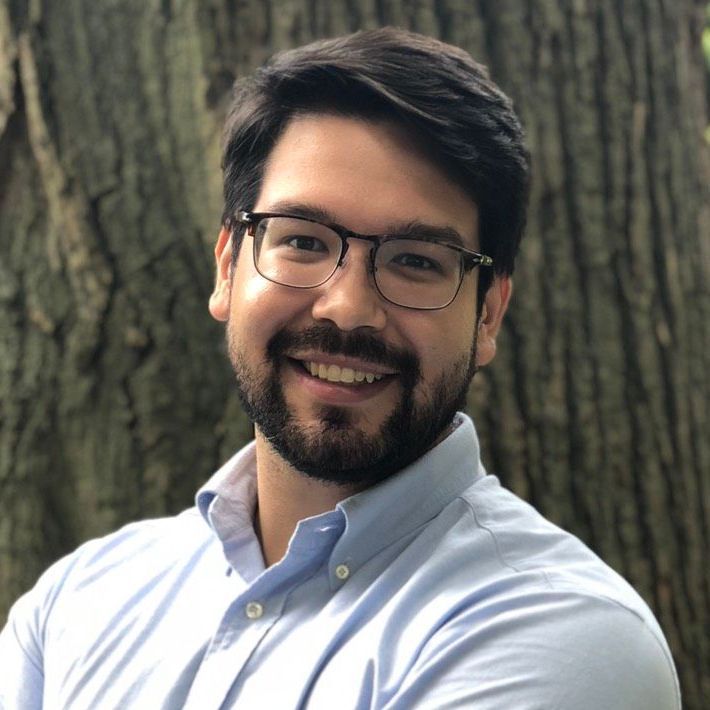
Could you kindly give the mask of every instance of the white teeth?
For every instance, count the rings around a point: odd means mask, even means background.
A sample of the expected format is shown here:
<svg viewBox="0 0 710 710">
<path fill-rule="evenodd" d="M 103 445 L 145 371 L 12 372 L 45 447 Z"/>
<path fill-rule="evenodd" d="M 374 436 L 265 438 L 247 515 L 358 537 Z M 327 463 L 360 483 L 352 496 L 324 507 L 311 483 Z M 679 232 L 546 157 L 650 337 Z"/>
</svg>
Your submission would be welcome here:
<svg viewBox="0 0 710 710">
<path fill-rule="evenodd" d="M 346 367 L 342 367 L 335 365 L 327 365 L 310 361 L 302 363 L 312 376 L 332 382 L 345 383 L 360 383 L 364 381 L 371 383 L 382 379 L 385 375 L 365 372 Z"/>
</svg>

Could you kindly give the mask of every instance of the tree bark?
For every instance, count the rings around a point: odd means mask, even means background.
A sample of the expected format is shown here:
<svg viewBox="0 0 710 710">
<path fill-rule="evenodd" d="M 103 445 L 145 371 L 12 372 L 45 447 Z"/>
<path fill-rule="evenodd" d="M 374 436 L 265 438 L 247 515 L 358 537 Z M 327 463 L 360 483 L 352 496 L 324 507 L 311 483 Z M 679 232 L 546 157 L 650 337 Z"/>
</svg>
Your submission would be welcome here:
<svg viewBox="0 0 710 710">
<path fill-rule="evenodd" d="M 219 328 L 205 312 L 212 278 L 211 249 L 222 213 L 218 139 L 231 82 L 279 49 L 361 28 L 395 24 L 438 36 L 470 50 L 514 99 L 527 130 L 534 166 L 530 221 L 515 277 L 515 295 L 495 363 L 477 376 L 469 398 L 490 469 L 554 521 L 577 534 L 632 583 L 653 607 L 672 645 L 687 708 L 699 710 L 710 693 L 710 572 L 707 563 L 710 511 L 710 227 L 707 81 L 700 45 L 704 7 L 700 0 L 334 0 L 208 0 L 65 0 L 61 3 L 0 0 L 0 614 L 58 555 L 129 520 L 173 513 L 190 504 L 194 491 L 232 450 L 251 436 L 237 402 Z"/>
</svg>

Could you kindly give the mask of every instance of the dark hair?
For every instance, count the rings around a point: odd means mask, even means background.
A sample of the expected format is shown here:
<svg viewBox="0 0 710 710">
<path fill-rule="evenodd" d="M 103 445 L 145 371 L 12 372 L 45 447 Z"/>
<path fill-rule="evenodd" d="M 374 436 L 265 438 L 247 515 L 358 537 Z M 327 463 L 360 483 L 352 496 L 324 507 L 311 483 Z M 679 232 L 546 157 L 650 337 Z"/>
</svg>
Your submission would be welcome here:
<svg viewBox="0 0 710 710">
<path fill-rule="evenodd" d="M 444 172 L 470 195 L 478 207 L 480 251 L 493 257 L 496 274 L 511 274 L 525 224 L 529 177 L 529 156 L 523 142 L 523 130 L 508 98 L 490 79 L 486 69 L 461 49 L 429 37 L 394 28 L 381 28 L 316 42 L 277 54 L 250 76 L 236 80 L 225 128 L 223 158 L 225 208 L 222 222 L 227 225 L 239 209 L 251 209 L 258 196 L 266 160 L 289 120 L 298 114 L 325 112 L 368 119 L 393 121 L 412 133 L 418 144 Z M 481 271 L 479 297 L 484 294 L 493 278 L 489 268 Z M 243 232 L 235 229 L 233 259 L 236 255 Z"/>
</svg>

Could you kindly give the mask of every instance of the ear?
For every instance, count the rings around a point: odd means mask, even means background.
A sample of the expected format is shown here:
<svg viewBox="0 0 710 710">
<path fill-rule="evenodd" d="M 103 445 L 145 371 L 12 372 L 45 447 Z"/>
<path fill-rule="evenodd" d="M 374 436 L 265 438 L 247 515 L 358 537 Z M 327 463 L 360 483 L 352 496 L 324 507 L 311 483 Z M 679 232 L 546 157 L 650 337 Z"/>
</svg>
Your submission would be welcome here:
<svg viewBox="0 0 710 710">
<path fill-rule="evenodd" d="M 512 282 L 508 276 L 496 276 L 485 297 L 478 326 L 478 331 L 476 363 L 479 367 L 486 365 L 493 360 L 496 353 L 496 339 L 509 303 L 512 291 Z"/>
<path fill-rule="evenodd" d="M 227 321 L 229 316 L 231 288 L 232 256 L 232 246 L 231 233 L 226 227 L 222 227 L 215 247 L 216 275 L 215 286 L 209 300 L 209 311 L 214 318 L 219 321 Z"/>
</svg>

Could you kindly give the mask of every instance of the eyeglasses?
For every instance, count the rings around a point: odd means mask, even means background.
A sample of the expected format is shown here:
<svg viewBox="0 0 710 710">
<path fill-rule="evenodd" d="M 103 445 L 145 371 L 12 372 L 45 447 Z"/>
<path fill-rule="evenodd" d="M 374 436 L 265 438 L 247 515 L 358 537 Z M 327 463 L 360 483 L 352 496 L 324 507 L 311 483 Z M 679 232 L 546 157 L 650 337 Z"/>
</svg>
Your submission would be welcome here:
<svg viewBox="0 0 710 710">
<path fill-rule="evenodd" d="M 296 288 L 315 288 L 327 282 L 342 264 L 348 249 L 348 239 L 371 241 L 370 263 L 376 289 L 384 299 L 396 305 L 414 309 L 433 310 L 445 308 L 453 301 L 459 290 L 465 273 L 478 265 L 492 266 L 492 258 L 438 238 L 415 235 L 365 235 L 356 233 L 336 224 L 325 224 L 309 218 L 276 213 L 254 213 L 241 211 L 234 222 L 245 225 L 248 235 L 253 237 L 253 256 L 255 268 L 261 276 L 274 283 Z"/>
</svg>

